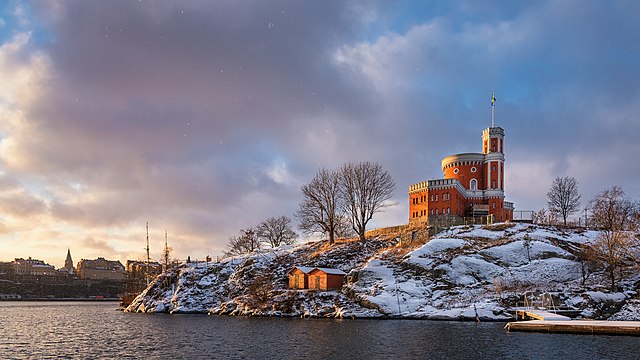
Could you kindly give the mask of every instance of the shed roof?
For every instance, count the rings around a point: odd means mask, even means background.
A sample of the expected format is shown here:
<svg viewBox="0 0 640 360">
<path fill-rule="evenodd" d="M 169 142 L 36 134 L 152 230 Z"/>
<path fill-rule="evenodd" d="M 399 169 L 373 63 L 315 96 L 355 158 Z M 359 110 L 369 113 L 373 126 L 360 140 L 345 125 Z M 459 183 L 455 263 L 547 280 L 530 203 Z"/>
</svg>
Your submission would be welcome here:
<svg viewBox="0 0 640 360">
<path fill-rule="evenodd" d="M 295 266 L 287 273 L 292 273 L 295 269 L 299 269 L 301 271 L 306 274 L 310 273 L 314 268 L 312 267 L 299 266 Z"/>
<path fill-rule="evenodd" d="M 343 271 L 338 269 L 332 268 L 323 268 L 317 267 L 314 269 L 317 269 L 324 272 L 328 274 L 339 275 L 345 275 L 347 274 Z"/>
</svg>

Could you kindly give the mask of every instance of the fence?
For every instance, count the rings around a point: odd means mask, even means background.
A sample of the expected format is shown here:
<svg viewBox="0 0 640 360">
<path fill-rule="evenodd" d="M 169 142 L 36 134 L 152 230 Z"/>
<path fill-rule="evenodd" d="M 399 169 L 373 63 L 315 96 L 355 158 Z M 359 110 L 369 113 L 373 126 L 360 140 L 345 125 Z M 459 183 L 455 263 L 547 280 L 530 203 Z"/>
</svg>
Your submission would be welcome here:
<svg viewBox="0 0 640 360">
<path fill-rule="evenodd" d="M 528 210 L 514 210 L 513 213 L 513 221 L 516 222 L 533 222 L 534 218 L 534 211 Z"/>
</svg>

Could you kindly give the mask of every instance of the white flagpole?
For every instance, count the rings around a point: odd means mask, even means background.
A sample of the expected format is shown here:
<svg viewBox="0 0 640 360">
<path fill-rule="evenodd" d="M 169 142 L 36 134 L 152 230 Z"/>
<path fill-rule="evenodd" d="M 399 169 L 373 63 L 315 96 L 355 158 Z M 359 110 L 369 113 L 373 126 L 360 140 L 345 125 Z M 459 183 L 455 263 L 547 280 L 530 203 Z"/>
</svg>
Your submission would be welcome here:
<svg viewBox="0 0 640 360">
<path fill-rule="evenodd" d="M 491 107 L 492 105 L 491 128 L 494 128 L 494 103 L 495 103 L 494 99 L 495 99 L 494 95 L 494 91 L 492 89 Z"/>
</svg>

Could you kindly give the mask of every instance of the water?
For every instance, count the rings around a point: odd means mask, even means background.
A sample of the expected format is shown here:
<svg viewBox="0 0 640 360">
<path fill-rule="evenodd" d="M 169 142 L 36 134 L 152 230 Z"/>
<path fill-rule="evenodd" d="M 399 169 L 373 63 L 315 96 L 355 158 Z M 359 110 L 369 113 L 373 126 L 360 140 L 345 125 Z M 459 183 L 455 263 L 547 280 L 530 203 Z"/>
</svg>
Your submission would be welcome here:
<svg viewBox="0 0 640 360">
<path fill-rule="evenodd" d="M 640 338 L 623 336 L 601 336 L 562 334 L 506 333 L 501 323 L 440 322 L 411 320 L 345 320 L 220 317 L 201 315 L 168 315 L 130 314 L 117 311 L 115 303 L 73 302 L 0 302 L 0 359 L 90 358 L 95 359 L 177 359 L 190 358 L 225 359 L 565 359 L 640 359 Z"/>
</svg>

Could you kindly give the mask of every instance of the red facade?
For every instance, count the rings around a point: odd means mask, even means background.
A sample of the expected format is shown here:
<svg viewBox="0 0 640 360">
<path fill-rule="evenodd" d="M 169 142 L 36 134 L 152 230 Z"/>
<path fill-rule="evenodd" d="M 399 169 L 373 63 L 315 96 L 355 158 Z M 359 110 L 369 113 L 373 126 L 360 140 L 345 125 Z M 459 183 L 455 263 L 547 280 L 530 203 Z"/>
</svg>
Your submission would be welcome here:
<svg viewBox="0 0 640 360">
<path fill-rule="evenodd" d="M 409 223 L 428 223 L 430 219 L 441 217 L 470 217 L 492 215 L 494 221 L 505 221 L 513 219 L 513 204 L 504 201 L 504 130 L 499 127 L 491 127 L 483 130 L 483 153 L 465 153 L 448 156 L 442 160 L 442 170 L 445 178 L 434 180 L 429 180 L 409 186 Z"/>
</svg>

